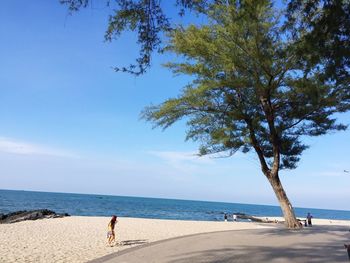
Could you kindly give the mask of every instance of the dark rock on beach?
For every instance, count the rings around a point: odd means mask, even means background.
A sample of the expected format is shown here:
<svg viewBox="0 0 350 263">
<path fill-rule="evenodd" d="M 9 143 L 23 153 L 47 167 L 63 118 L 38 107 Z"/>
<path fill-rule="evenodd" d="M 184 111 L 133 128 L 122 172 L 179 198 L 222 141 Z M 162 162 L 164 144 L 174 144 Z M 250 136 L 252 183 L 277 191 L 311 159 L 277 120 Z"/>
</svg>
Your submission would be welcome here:
<svg viewBox="0 0 350 263">
<path fill-rule="evenodd" d="M 7 214 L 0 214 L 0 224 L 14 223 L 23 221 L 28 220 L 33 220 L 49 218 L 60 218 L 70 216 L 68 213 L 59 214 L 53 211 L 46 209 L 39 209 L 41 210 L 23 211 L 19 211 Z"/>
</svg>

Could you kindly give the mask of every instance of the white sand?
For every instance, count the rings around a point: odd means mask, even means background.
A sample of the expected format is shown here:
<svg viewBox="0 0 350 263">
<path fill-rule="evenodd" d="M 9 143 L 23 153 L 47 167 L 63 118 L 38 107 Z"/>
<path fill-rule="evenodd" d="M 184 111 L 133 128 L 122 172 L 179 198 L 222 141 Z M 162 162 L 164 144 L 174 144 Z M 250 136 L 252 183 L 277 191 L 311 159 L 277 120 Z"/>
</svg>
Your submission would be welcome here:
<svg viewBox="0 0 350 263">
<path fill-rule="evenodd" d="M 58 219 L 48 219 L 33 221 L 28 221 L 12 224 L 0 224 L 0 262 L 84 262 L 143 243 L 147 243 L 174 237 L 200 233 L 229 230 L 254 229 L 268 227 L 274 227 L 274 224 L 263 224 L 240 222 L 214 222 L 192 221 L 160 220 L 152 219 L 120 218 L 116 228 L 117 240 L 131 245 L 108 247 L 106 244 L 106 239 L 107 225 L 110 219 L 106 217 L 74 217 L 76 216 Z M 314 224 L 350 225 L 350 221 L 332 220 L 320 220 L 314 219 Z"/>
<path fill-rule="evenodd" d="M 323 219 L 313 218 L 312 220 L 312 224 L 315 225 L 332 225 L 345 226 L 349 226 L 350 228 L 350 221 L 346 220 L 341 220 L 327 219 Z M 258 217 L 258 218 L 271 220 L 272 221 L 276 220 L 280 222 L 283 222 L 285 218 L 281 217 Z M 305 220 L 305 218 L 304 218 L 296 217 L 301 220 Z"/>
</svg>

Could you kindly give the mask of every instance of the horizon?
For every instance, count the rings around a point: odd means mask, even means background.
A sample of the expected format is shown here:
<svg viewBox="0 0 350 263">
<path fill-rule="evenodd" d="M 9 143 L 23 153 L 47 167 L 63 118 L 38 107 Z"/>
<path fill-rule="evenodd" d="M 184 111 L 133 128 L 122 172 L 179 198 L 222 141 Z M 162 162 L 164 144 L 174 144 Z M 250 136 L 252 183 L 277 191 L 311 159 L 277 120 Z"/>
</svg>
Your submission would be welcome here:
<svg viewBox="0 0 350 263">
<path fill-rule="evenodd" d="M 180 122 L 163 132 L 159 129 L 153 129 L 151 124 L 139 120 L 140 112 L 152 103 L 157 104 L 168 98 L 176 96 L 191 78 L 180 76 L 176 77 L 160 65 L 171 59 L 171 55 L 155 56 L 150 71 L 139 77 L 113 72 L 112 66 L 127 65 L 138 54 L 134 36 L 127 32 L 118 42 L 104 43 L 103 36 L 107 21 L 108 8 L 85 9 L 69 17 L 67 7 L 56 1 L 39 0 L 34 2 L 14 0 L 4 2 L 0 12 L 0 30 L 3 40 L 0 44 L 1 69 L 0 82 L 2 89 L 0 100 L 0 188 L 33 190 L 68 193 L 80 192 L 84 194 L 95 193 L 117 196 L 151 196 L 155 198 L 169 198 L 179 200 L 216 200 L 212 202 L 232 202 L 236 200 L 244 204 L 252 204 L 255 200 L 278 207 L 277 199 L 266 179 L 262 174 L 257 157 L 253 154 L 237 153 L 229 158 L 197 157 L 198 144 L 190 141 L 185 142 L 185 122 Z M 303 207 L 350 211 L 350 174 L 345 172 L 350 170 L 350 134 L 348 130 L 315 138 L 302 139 L 310 146 L 302 156 L 297 169 L 280 171 L 280 178 L 293 207 Z M 350 124 L 350 112 L 336 116 L 346 124 Z"/>
<path fill-rule="evenodd" d="M 180 201 L 199 202 L 217 203 L 230 204 L 250 205 L 253 206 L 267 206 L 280 208 L 279 204 L 275 205 L 271 204 L 251 203 L 231 202 L 227 201 L 209 200 L 208 200 L 186 199 L 166 197 L 162 197 L 142 196 L 132 196 L 118 195 L 108 194 L 90 193 L 68 192 L 50 192 L 37 190 L 7 189 L 0 189 L 0 191 L 10 191 L 31 192 L 39 193 L 58 194 L 63 194 L 84 195 L 101 196 L 116 197 L 137 198 L 153 199 L 172 200 Z M 293 206 L 293 208 L 309 209 L 322 210 L 340 211 L 345 212 L 350 212 L 350 210 L 346 210 L 329 208 L 309 207 L 303 207 Z"/>
</svg>

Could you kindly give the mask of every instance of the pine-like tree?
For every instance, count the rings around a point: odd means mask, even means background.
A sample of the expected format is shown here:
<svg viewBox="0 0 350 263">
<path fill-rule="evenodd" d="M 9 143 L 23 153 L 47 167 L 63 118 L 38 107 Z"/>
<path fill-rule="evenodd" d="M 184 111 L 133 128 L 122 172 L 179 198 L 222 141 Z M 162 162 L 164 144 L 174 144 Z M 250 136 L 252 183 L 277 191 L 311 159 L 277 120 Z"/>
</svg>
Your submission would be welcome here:
<svg viewBox="0 0 350 263">
<path fill-rule="evenodd" d="M 177 74 L 185 74 L 194 77 L 193 82 L 184 88 L 178 98 L 170 99 L 160 105 L 148 107 L 143 113 L 143 117 L 159 126 L 166 128 L 182 118 L 186 118 L 188 126 L 187 138 L 201 142 L 200 155 L 225 152 L 231 155 L 238 151 L 246 152 L 255 151 L 260 161 L 262 172 L 267 178 L 275 192 L 283 212 L 288 228 L 300 228 L 295 216 L 293 210 L 279 179 L 279 170 L 284 169 L 295 169 L 302 152 L 308 147 L 302 141 L 303 136 L 319 136 L 331 131 L 346 129 L 344 125 L 335 123 L 334 113 L 349 111 L 350 105 L 350 58 L 350 2 L 346 0 L 289 0 L 286 12 L 282 14 L 272 6 L 272 1 L 264 0 L 172 0 L 180 9 L 180 16 L 187 8 L 207 17 L 208 25 L 174 28 L 161 5 L 162 0 L 104 0 L 107 5 L 115 5 L 111 14 L 105 36 L 106 41 L 111 41 L 126 30 L 137 31 L 140 48 L 140 55 L 136 62 L 130 66 L 114 69 L 138 75 L 145 73 L 150 66 L 152 53 L 160 49 L 164 32 L 170 32 L 171 45 L 167 49 L 183 57 L 183 62 L 166 64 Z M 62 3 L 68 5 L 70 11 L 76 11 L 88 6 L 91 0 L 58 0 Z"/>
<path fill-rule="evenodd" d="M 216 1 L 201 12 L 207 17 L 207 24 L 198 26 L 178 27 L 171 33 L 169 49 L 183 59 L 165 65 L 176 74 L 192 75 L 193 80 L 177 98 L 170 99 L 159 105 L 146 108 L 142 117 L 165 129 L 184 117 L 188 124 L 187 139 L 201 142 L 200 155 L 204 155 L 225 152 L 232 156 L 236 151 L 248 152 L 252 150 L 258 155 L 262 172 L 270 183 L 280 204 L 288 228 L 300 228 L 291 204 L 282 186 L 279 175 L 280 169 L 294 169 L 302 153 L 307 147 L 302 141 L 302 136 L 319 136 L 331 131 L 345 129 L 345 125 L 337 124 L 332 116 L 336 113 L 348 110 L 350 103 L 349 89 L 346 83 L 339 83 L 325 78 L 325 68 L 319 63 L 312 66 L 304 60 L 300 59 L 303 42 L 302 38 L 288 38 L 291 32 L 286 30 L 271 2 L 267 0 L 255 0 L 233 1 Z"/>
</svg>

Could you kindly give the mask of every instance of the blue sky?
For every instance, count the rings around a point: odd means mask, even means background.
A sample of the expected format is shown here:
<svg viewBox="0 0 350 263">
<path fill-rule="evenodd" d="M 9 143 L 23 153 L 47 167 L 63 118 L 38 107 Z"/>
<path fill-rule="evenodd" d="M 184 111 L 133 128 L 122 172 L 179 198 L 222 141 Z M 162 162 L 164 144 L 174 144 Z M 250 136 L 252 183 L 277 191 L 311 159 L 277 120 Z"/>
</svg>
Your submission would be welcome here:
<svg viewBox="0 0 350 263">
<path fill-rule="evenodd" d="M 139 119 L 141 110 L 151 103 L 157 104 L 167 98 L 175 96 L 189 80 L 184 77 L 175 77 L 160 65 L 168 60 L 164 57 L 156 56 L 153 61 L 153 67 L 146 75 L 139 77 L 113 72 L 112 67 L 118 65 L 127 65 L 138 55 L 133 34 L 125 34 L 119 42 L 105 43 L 103 37 L 107 21 L 108 9 L 98 5 L 71 16 L 67 15 L 67 9 L 56 1 L 34 1 L 4 0 L 0 9 L 0 83 L 1 87 L 0 102 L 0 189 L 14 189 L 159 197 L 278 205 L 266 179 L 261 174 L 258 161 L 254 154 L 244 155 L 239 153 L 230 158 L 220 159 L 194 157 L 198 144 L 185 142 L 184 123 L 178 123 L 164 132 Z M 342 209 L 350 210 L 349 198 L 350 174 L 344 173 L 344 169 L 350 170 L 350 133 L 347 131 L 306 140 L 312 147 L 305 152 L 297 170 L 281 172 L 282 181 L 294 206 Z M 345 123 L 350 123 L 350 113 L 340 116 Z"/>
</svg>

